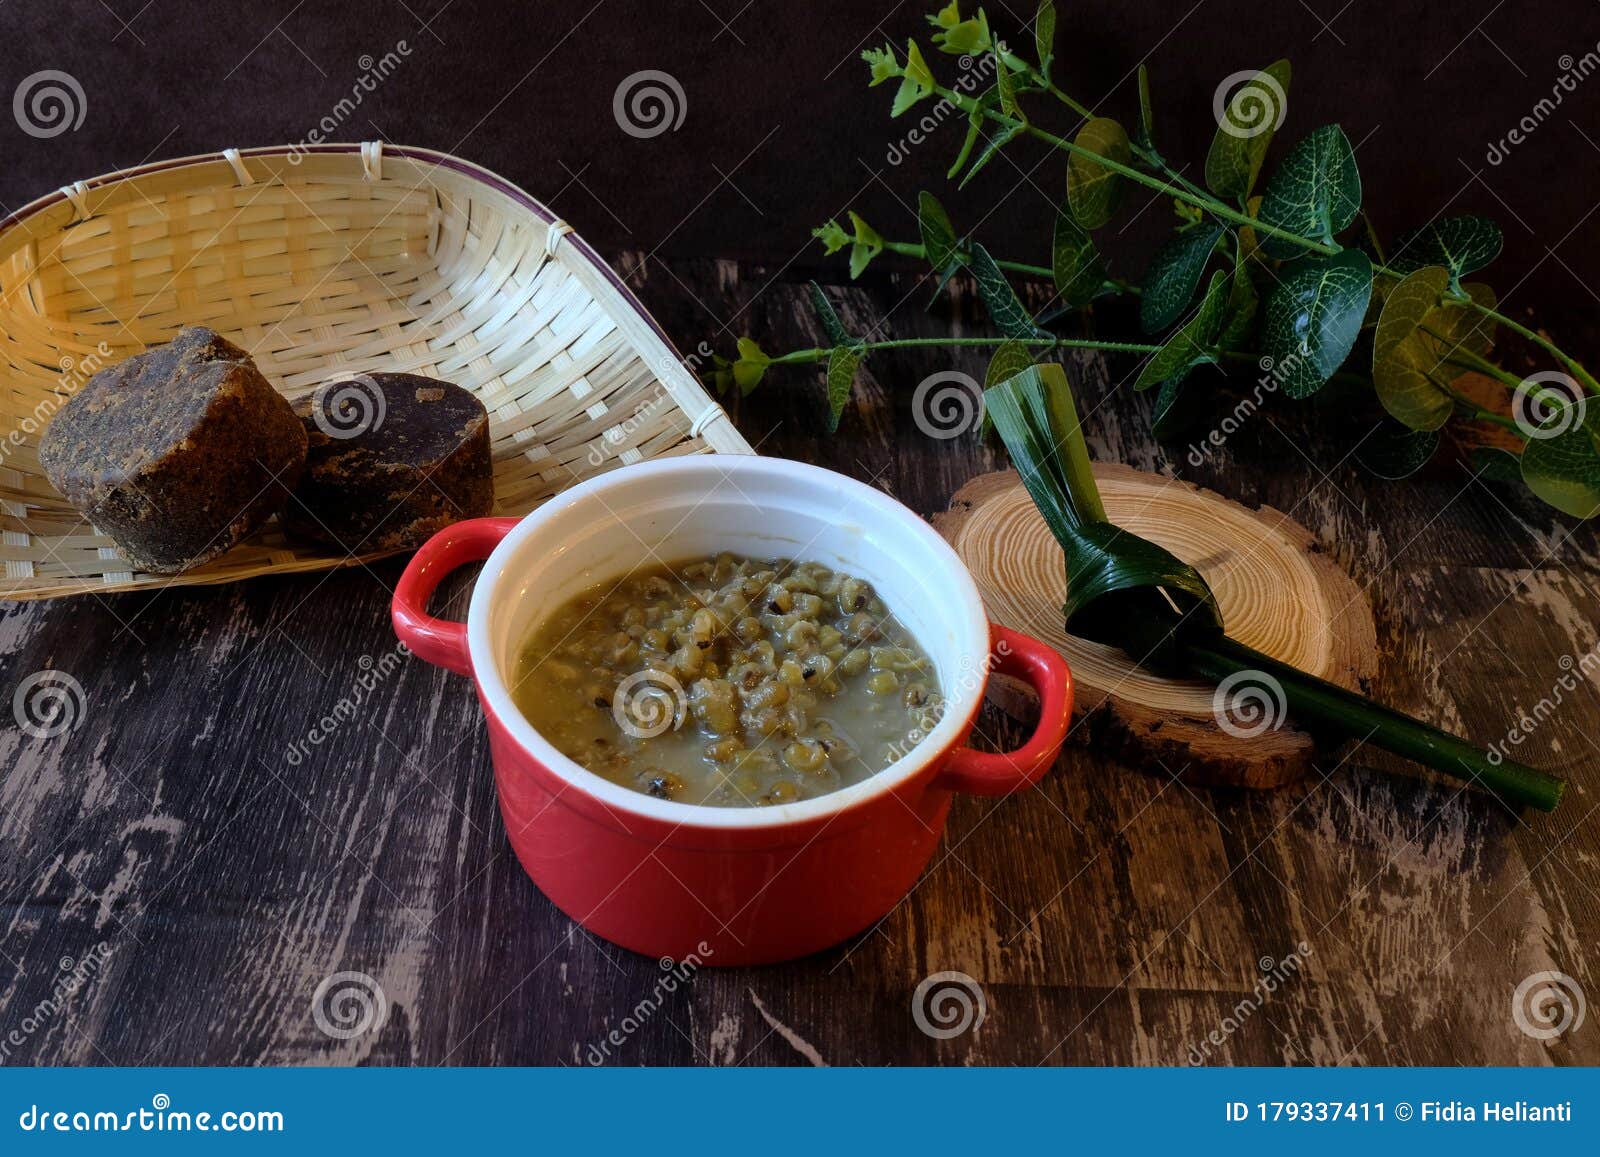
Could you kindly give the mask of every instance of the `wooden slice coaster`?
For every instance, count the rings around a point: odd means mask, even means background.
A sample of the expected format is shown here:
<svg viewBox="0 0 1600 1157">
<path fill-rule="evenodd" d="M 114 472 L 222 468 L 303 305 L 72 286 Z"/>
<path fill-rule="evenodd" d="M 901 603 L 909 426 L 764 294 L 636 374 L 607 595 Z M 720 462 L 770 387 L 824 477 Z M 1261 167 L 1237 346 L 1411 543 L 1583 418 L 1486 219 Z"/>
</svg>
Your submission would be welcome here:
<svg viewBox="0 0 1600 1157">
<path fill-rule="evenodd" d="M 1289 722 L 1247 738 L 1223 730 L 1213 712 L 1214 688 L 1202 683 L 1162 679 L 1136 667 L 1120 651 L 1065 634 L 1061 609 L 1067 588 L 1062 554 L 1014 470 L 975 477 L 953 497 L 950 509 L 932 521 L 972 571 L 993 621 L 1048 642 L 1070 663 L 1076 686 L 1077 734 L 1135 766 L 1202 784 L 1268 788 L 1294 781 L 1310 770 L 1315 748 L 1312 738 Z M 1094 470 L 1110 521 L 1160 544 L 1199 570 L 1214 590 L 1229 635 L 1275 658 L 1348 688 L 1365 691 L 1378 661 L 1371 607 L 1351 577 L 1329 559 L 1309 531 L 1273 508 L 1252 510 L 1188 483 L 1113 464 L 1096 464 Z M 1008 712 L 1022 708 L 1013 691 L 995 697 Z"/>
</svg>

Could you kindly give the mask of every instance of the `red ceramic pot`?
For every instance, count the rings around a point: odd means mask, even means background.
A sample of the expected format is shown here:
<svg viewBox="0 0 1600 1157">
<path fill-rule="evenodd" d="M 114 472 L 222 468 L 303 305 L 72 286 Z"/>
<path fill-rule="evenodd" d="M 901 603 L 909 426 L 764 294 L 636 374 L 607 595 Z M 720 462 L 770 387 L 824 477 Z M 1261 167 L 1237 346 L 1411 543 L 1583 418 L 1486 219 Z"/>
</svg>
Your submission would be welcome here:
<svg viewBox="0 0 1600 1157">
<path fill-rule="evenodd" d="M 494 518 L 462 522 L 439 533 L 416 554 L 399 582 L 391 609 L 397 634 L 420 658 L 473 678 L 488 721 L 500 806 L 511 844 L 533 881 L 566 914 L 598 935 L 640 953 L 724 965 L 770 962 L 816 952 L 872 925 L 906 896 L 941 838 L 953 792 L 1000 796 L 1034 784 L 1052 766 L 1069 724 L 1073 688 L 1066 663 L 1045 644 L 988 623 L 973 580 L 950 547 L 915 514 L 872 487 L 806 464 L 754 456 L 694 456 L 652 461 L 610 472 L 569 489 L 524 519 Z M 519 650 L 544 616 L 580 591 L 638 566 L 710 555 L 724 550 L 748 556 L 805 558 L 865 578 L 927 651 L 948 705 L 939 723 L 895 764 L 863 782 L 815 799 L 766 808 L 723 808 L 656 799 L 610 782 L 565 757 L 532 728 L 512 703 L 509 682 Z M 1032 737 L 1016 752 L 984 755 L 965 746 L 989 673 L 996 670 L 1030 682 L 1041 698 L 1040 720 Z M 485 558 L 464 624 L 428 616 L 428 600 L 445 573 Z"/>
</svg>

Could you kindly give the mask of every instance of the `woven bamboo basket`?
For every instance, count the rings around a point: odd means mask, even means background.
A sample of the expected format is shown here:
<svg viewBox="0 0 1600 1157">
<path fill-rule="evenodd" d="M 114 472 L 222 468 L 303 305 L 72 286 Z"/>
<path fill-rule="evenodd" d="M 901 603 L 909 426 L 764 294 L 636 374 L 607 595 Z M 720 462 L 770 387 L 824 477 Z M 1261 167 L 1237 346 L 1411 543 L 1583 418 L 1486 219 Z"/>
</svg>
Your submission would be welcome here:
<svg viewBox="0 0 1600 1157">
<path fill-rule="evenodd" d="M 184 325 L 209 325 L 249 352 L 269 382 L 293 399 L 331 380 L 373 371 L 410 372 L 444 379 L 475 392 L 490 415 L 497 513 L 519 516 L 582 478 L 647 458 L 699 452 L 752 452 L 644 308 L 597 254 L 541 203 L 493 173 L 446 154 L 409 147 L 348 144 L 237 150 L 146 165 L 67 187 L 0 221 L 0 599 L 16 600 L 236 580 L 268 573 L 319 570 L 359 560 L 288 541 L 273 523 L 210 565 L 174 577 L 139 572 L 50 486 L 37 463 L 38 438 L 57 409 L 98 370 L 170 338 Z"/>
</svg>

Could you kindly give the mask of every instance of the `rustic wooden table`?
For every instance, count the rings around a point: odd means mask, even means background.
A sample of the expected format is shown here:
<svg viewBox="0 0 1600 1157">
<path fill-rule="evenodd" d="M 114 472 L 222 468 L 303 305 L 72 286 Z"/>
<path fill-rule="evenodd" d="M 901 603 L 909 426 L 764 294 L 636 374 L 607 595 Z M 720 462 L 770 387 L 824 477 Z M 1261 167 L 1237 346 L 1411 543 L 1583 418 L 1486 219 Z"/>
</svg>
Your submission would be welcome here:
<svg viewBox="0 0 1600 1157">
<path fill-rule="evenodd" d="M 51 740 L 0 730 L 0 1062 L 93 1064 L 416 1063 L 997 1064 L 1527 1064 L 1600 1062 L 1598 1018 L 1547 1041 L 1520 1030 L 1512 1001 L 1523 980 L 1553 970 L 1598 993 L 1600 713 L 1592 675 L 1600 566 L 1595 537 L 1451 465 L 1399 486 L 1372 481 L 1319 432 L 1314 409 L 1256 415 L 1217 458 L 1197 469 L 1148 438 L 1148 395 L 1132 394 L 1125 364 L 1079 361 L 1076 371 L 1096 455 L 1189 478 L 1248 504 L 1269 503 L 1305 522 L 1370 594 L 1386 659 L 1377 690 L 1389 701 L 1489 744 L 1544 696 L 1564 700 L 1540 718 L 1520 752 L 1573 778 L 1557 816 L 1525 816 L 1365 748 L 1324 766 L 1307 782 L 1266 795 L 1189 788 L 1164 767 L 1127 768 L 1075 745 L 1040 789 L 1000 801 L 957 798 L 945 843 L 912 895 L 875 928 L 841 947 L 786 966 L 703 972 L 664 995 L 659 964 L 595 940 L 537 893 L 509 851 L 495 801 L 484 726 L 468 682 L 412 659 L 393 666 L 387 602 L 401 562 L 223 586 L 4 607 L 0 628 L 6 692 L 43 668 L 70 672 L 86 691 L 79 727 Z M 873 480 L 924 515 L 938 510 L 969 476 L 1004 464 L 992 442 L 927 439 L 909 418 L 910 387 L 939 368 L 982 374 L 981 356 L 876 357 L 837 438 L 819 422 L 822 389 L 811 375 L 778 375 L 734 408 L 737 424 L 763 452 L 805 459 Z M 666 263 L 631 252 L 617 261 L 685 352 L 755 332 L 771 350 L 817 341 L 796 271 L 708 262 Z M 968 974 L 983 993 L 983 1021 L 945 1040 L 919 1030 L 911 1005 L 920 981 L 942 971 Z M 385 994 L 382 1023 L 356 1036 L 329 1036 L 312 1012 L 319 986 L 340 972 L 366 973 Z M 862 323 L 927 286 L 886 274 L 834 297 Z M 959 285 L 951 319 L 897 309 L 893 337 L 979 325 Z M 285 753 L 342 700 L 360 699 L 308 758 Z M 1018 728 L 991 710 L 982 728 L 1005 743 Z M 1569 668 L 1585 676 L 1574 693 L 1558 689 Z"/>
</svg>

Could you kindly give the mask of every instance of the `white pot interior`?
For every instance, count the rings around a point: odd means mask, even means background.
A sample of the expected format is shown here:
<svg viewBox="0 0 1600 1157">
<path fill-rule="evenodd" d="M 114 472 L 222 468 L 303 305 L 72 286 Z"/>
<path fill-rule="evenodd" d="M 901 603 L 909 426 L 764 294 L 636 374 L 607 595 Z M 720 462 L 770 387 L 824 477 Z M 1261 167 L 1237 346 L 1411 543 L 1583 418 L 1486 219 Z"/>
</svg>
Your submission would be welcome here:
<svg viewBox="0 0 1600 1157">
<path fill-rule="evenodd" d="M 520 523 L 488 560 L 471 600 L 467 632 L 474 667 L 488 701 L 513 734 L 540 762 L 613 807 L 674 822 L 717 828 L 776 826 L 840 810 L 907 780 L 951 742 L 982 696 L 989 643 L 987 623 L 975 584 L 951 548 L 915 514 L 879 491 L 841 475 L 801 463 L 751 456 L 697 456 L 652 461 L 602 475 L 561 494 Z M 544 617 L 583 590 L 631 570 L 719 553 L 814 560 L 867 580 L 928 652 L 949 705 L 940 723 L 912 752 L 875 777 L 826 796 L 772 808 L 720 808 L 658 800 L 607 781 L 563 756 L 526 722 L 513 704 L 508 689 L 519 651 Z"/>
</svg>

